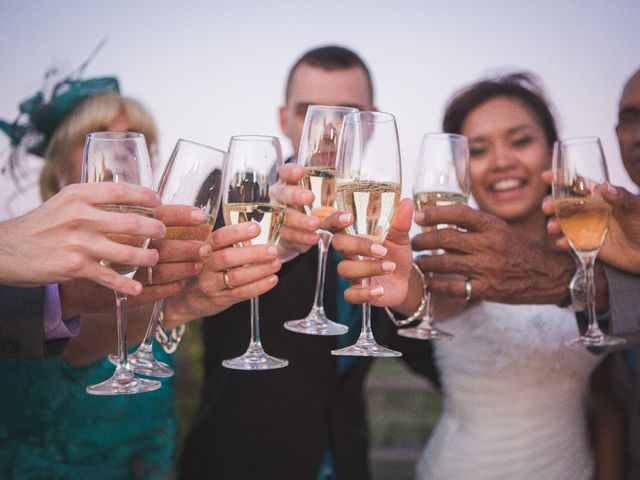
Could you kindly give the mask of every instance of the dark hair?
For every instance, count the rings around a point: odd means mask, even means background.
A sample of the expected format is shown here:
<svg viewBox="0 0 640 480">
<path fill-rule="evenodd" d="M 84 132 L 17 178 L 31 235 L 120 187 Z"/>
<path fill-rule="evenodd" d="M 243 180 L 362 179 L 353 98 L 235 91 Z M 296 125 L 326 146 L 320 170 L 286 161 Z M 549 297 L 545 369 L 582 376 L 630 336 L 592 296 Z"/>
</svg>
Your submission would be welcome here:
<svg viewBox="0 0 640 480">
<path fill-rule="evenodd" d="M 518 100 L 528 107 L 542 127 L 547 141 L 551 148 L 558 137 L 557 128 L 549 103 L 546 99 L 543 90 L 538 84 L 539 80 L 534 74 L 526 72 L 516 72 L 504 76 L 483 80 L 466 87 L 456 92 L 448 102 L 443 120 L 443 131 L 450 133 L 461 133 L 462 125 L 469 114 L 476 108 L 485 102 L 497 97 L 506 97 Z"/>
<path fill-rule="evenodd" d="M 298 67 L 302 65 L 307 65 L 323 69 L 329 71 L 344 70 L 356 67 L 360 68 L 364 71 L 367 81 L 370 93 L 370 97 L 373 104 L 373 85 L 370 72 L 368 68 L 360 56 L 350 49 L 338 46 L 331 45 L 313 49 L 308 51 L 299 58 L 290 70 L 287 80 L 285 94 L 285 101 L 289 97 L 292 80 L 295 72 Z"/>
</svg>

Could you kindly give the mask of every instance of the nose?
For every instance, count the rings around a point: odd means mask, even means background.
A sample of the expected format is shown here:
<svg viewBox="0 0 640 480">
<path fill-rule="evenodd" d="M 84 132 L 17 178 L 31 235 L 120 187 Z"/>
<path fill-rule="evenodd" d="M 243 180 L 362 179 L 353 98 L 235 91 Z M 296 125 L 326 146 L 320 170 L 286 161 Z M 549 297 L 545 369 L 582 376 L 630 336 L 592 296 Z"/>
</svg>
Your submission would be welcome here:
<svg viewBox="0 0 640 480">
<path fill-rule="evenodd" d="M 496 144 L 491 152 L 491 165 L 493 169 L 500 170 L 507 170 L 515 164 L 516 160 L 514 155 L 510 148 L 506 145 Z"/>
</svg>

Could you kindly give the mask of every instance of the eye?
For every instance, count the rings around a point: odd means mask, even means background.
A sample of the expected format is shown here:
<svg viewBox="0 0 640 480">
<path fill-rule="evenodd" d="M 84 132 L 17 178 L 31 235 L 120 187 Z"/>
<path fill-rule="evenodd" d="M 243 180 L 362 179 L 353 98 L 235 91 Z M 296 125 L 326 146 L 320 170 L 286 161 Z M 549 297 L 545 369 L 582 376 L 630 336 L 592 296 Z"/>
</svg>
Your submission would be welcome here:
<svg viewBox="0 0 640 480">
<path fill-rule="evenodd" d="M 483 147 L 471 147 L 469 150 L 470 157 L 479 157 L 485 154 L 487 150 Z"/>
<path fill-rule="evenodd" d="M 512 146 L 517 147 L 523 147 L 529 145 L 533 140 L 531 136 L 525 136 L 514 139 L 512 142 Z"/>
</svg>

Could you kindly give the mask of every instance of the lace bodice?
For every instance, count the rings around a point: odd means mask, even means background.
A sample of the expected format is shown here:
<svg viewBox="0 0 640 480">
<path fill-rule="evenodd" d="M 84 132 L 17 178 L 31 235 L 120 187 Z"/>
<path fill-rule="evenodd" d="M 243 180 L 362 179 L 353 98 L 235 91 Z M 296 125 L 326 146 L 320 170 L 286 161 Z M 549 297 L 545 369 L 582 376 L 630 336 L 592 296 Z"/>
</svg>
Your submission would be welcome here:
<svg viewBox="0 0 640 480">
<path fill-rule="evenodd" d="M 431 480 L 442 479 L 548 479 L 579 480 L 591 478 L 593 463 L 588 444 L 585 413 L 583 403 L 590 374 L 601 358 L 583 349 L 572 350 L 563 346 L 563 342 L 578 335 L 575 317 L 570 311 L 549 305 L 525 305 L 519 306 L 479 302 L 455 317 L 439 325 L 456 336 L 451 342 L 436 342 L 436 360 L 441 371 L 445 398 L 443 415 L 418 465 L 418 478 Z"/>
</svg>

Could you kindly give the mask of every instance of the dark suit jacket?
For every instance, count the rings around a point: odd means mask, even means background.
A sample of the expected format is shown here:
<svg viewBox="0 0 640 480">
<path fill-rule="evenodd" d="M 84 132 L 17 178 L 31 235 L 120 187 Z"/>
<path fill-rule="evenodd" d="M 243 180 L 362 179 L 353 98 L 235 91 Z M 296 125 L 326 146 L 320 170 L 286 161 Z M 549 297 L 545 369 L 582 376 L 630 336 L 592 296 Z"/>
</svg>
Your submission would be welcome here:
<svg viewBox="0 0 640 480">
<path fill-rule="evenodd" d="M 42 357 L 46 355 L 60 353 L 66 344 L 66 340 L 57 340 L 46 342 L 44 334 L 44 288 L 19 288 L 0 285 L 0 358 L 8 358 L 17 359 Z"/>
<path fill-rule="evenodd" d="M 337 346 L 337 337 L 310 336 L 291 332 L 282 327 L 285 321 L 306 317 L 312 304 L 317 264 L 317 248 L 283 265 L 278 286 L 260 298 L 260 329 L 263 347 L 269 354 L 290 360 L 289 366 L 282 369 L 260 372 L 234 371 L 221 367 L 222 360 L 238 356 L 246 350 L 250 334 L 249 302 L 239 304 L 204 322 L 205 362 L 205 379 L 200 405 L 189 433 L 180 463 L 180 479 L 240 479 L 315 480 L 325 452 L 329 447 L 333 451 L 335 468 L 339 479 L 357 480 L 370 478 L 368 462 L 368 434 L 363 386 L 372 358 L 357 358 L 346 374 L 337 374 L 336 357 L 329 352 Z M 436 376 L 431 357 L 431 343 L 403 338 L 395 335 L 395 329 L 383 310 L 373 309 L 373 329 L 377 339 L 401 350 L 413 365 L 432 378 Z M 336 318 L 337 288 L 335 259 L 329 254 L 324 306 L 329 318 Z"/>
<path fill-rule="evenodd" d="M 614 388 L 621 402 L 625 407 L 628 419 L 629 437 L 627 443 L 628 449 L 627 454 L 628 464 L 625 478 L 634 480 L 640 478 L 640 351 L 638 347 L 640 343 L 640 276 L 628 274 L 612 268 L 604 267 L 607 277 L 609 293 L 609 304 L 611 316 L 611 334 L 623 336 L 627 339 L 627 346 L 635 350 L 631 355 L 620 352 L 614 353 L 610 367 L 610 374 Z"/>
</svg>

